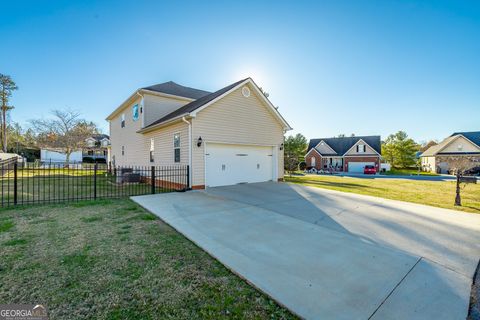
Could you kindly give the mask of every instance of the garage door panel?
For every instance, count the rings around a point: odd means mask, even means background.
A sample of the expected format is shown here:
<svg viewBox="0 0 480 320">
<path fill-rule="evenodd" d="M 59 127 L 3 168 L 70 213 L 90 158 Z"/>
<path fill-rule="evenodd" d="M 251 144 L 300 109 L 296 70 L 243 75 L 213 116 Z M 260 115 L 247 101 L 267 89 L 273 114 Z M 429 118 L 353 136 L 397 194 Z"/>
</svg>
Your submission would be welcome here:
<svg viewBox="0 0 480 320">
<path fill-rule="evenodd" d="M 363 173 L 366 165 L 375 165 L 375 163 L 373 162 L 354 162 L 350 161 L 349 163 L 348 161 L 348 172 L 353 173 Z"/>
<path fill-rule="evenodd" d="M 211 187 L 216 186 L 229 185 L 241 183 L 247 183 L 267 181 L 272 180 L 273 174 L 273 160 L 272 147 L 237 145 L 215 144 L 207 144 L 206 163 L 206 185 Z"/>
</svg>

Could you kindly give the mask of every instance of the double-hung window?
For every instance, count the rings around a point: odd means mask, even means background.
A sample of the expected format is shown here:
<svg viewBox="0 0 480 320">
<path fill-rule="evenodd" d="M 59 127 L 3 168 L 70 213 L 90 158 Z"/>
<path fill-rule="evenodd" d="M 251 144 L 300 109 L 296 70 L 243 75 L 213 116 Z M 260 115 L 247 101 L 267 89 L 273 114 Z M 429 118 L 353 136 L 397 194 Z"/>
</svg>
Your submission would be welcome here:
<svg viewBox="0 0 480 320">
<path fill-rule="evenodd" d="M 125 114 L 122 114 L 121 117 L 121 127 L 124 128 L 125 126 Z"/>
<path fill-rule="evenodd" d="M 174 161 L 175 163 L 179 163 L 180 161 L 180 133 L 175 133 L 174 136 Z"/>
<path fill-rule="evenodd" d="M 357 152 L 360 153 L 365 153 L 365 151 L 366 149 L 364 144 L 358 144 L 357 147 Z"/>
</svg>

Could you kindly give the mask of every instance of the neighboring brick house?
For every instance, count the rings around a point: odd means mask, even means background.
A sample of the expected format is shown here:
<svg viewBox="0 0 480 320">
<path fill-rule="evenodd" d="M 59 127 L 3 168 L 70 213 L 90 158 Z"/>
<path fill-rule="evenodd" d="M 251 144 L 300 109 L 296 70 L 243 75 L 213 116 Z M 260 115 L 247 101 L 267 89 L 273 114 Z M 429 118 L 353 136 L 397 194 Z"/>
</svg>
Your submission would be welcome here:
<svg viewBox="0 0 480 320">
<path fill-rule="evenodd" d="M 421 156 L 423 170 L 428 172 L 447 173 L 450 169 L 452 160 L 459 157 L 459 156 L 464 157 L 470 160 L 472 166 L 480 166 L 480 131 L 475 132 L 457 132 L 448 137 L 438 144 L 427 149 Z"/>
<path fill-rule="evenodd" d="M 365 165 L 374 165 L 379 172 L 381 153 L 381 143 L 380 136 L 356 136 L 352 137 L 345 137 L 329 138 L 311 139 L 307 151 L 305 158 L 307 168 L 315 168 L 318 170 L 327 170 L 344 172 L 363 173 Z"/>
</svg>

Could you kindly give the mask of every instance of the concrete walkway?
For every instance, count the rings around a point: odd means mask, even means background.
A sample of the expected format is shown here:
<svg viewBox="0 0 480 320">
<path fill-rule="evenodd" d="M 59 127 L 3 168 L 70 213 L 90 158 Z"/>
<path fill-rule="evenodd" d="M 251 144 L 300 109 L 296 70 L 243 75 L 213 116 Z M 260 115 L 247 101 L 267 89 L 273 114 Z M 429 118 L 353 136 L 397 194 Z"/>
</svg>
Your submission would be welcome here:
<svg viewBox="0 0 480 320">
<path fill-rule="evenodd" d="M 238 274 L 301 317 L 312 319 L 465 319 L 468 310 L 471 282 L 480 254 L 480 215 L 471 214 L 390 200 L 282 183 L 261 183 L 215 188 L 201 191 L 133 197 L 135 201 L 158 216 Z"/>
</svg>

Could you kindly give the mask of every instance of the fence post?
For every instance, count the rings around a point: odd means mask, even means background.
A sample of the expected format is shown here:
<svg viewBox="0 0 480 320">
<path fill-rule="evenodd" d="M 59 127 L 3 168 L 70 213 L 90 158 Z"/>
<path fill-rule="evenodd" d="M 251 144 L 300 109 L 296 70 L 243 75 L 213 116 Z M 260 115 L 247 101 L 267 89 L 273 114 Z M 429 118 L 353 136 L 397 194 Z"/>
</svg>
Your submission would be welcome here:
<svg viewBox="0 0 480 320">
<path fill-rule="evenodd" d="M 14 205 L 17 205 L 18 199 L 18 181 L 17 172 L 18 166 L 17 162 L 14 162 Z"/>
<path fill-rule="evenodd" d="M 151 193 L 154 194 L 155 194 L 155 167 L 153 166 L 151 166 Z"/>
<path fill-rule="evenodd" d="M 94 166 L 94 200 L 98 199 L 97 198 L 97 163 L 95 163 Z"/>
</svg>

